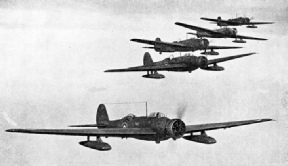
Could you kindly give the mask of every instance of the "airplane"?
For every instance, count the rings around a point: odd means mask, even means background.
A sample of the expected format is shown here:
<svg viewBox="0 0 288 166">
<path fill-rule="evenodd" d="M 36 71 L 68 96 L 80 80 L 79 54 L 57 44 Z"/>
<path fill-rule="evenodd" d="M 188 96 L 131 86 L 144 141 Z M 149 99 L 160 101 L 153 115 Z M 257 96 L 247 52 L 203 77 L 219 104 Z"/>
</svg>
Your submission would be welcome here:
<svg viewBox="0 0 288 166">
<path fill-rule="evenodd" d="M 143 61 L 144 65 L 142 66 L 131 67 L 124 69 L 112 69 L 104 71 L 106 72 L 126 72 L 143 71 L 147 71 L 147 75 L 143 75 L 142 77 L 147 78 L 157 79 L 161 79 L 165 78 L 165 76 L 161 74 L 160 74 L 156 71 L 166 71 L 183 72 L 187 71 L 190 73 L 194 70 L 198 69 L 199 68 L 204 70 L 213 71 L 222 71 L 225 69 L 222 67 L 217 65 L 217 63 L 223 62 L 234 59 L 239 58 L 246 56 L 249 56 L 256 53 L 251 53 L 243 54 L 221 58 L 209 60 L 204 56 L 199 56 L 199 57 L 188 54 L 183 55 L 185 56 L 167 58 L 161 61 L 157 62 L 153 62 L 152 58 L 148 52 L 147 51 L 144 55 Z M 212 66 L 209 65 L 214 65 Z"/>
<path fill-rule="evenodd" d="M 163 51 L 164 52 L 188 52 L 192 51 L 193 52 L 199 50 L 203 50 L 205 51 L 200 54 L 209 55 L 219 55 L 219 53 L 214 51 L 214 49 L 234 49 L 241 48 L 243 47 L 225 46 L 209 46 L 209 41 L 206 39 L 198 39 L 192 38 L 180 41 L 168 42 L 162 42 L 160 38 L 156 38 L 155 41 L 151 40 L 141 39 L 131 39 L 130 41 L 147 44 L 153 45 L 153 47 L 142 47 L 145 48 L 154 49 L 155 51 L 160 53 L 161 55 Z M 207 52 L 206 50 L 211 48 L 211 52 Z"/>
<path fill-rule="evenodd" d="M 248 36 L 238 35 L 237 33 L 237 29 L 235 28 L 231 28 L 225 27 L 214 30 L 212 30 L 196 26 L 190 25 L 184 23 L 176 22 L 175 24 L 189 29 L 194 30 L 197 32 L 195 33 L 187 33 L 195 35 L 199 38 L 205 37 L 212 38 L 234 38 L 236 39 L 232 42 L 239 43 L 246 43 L 246 41 L 242 39 L 260 40 L 266 40 L 268 39 L 252 37 Z M 236 40 L 239 39 L 241 40 Z"/>
<path fill-rule="evenodd" d="M 154 141 L 158 144 L 162 141 L 167 140 L 171 138 L 174 140 L 181 138 L 184 138 L 185 140 L 192 141 L 199 143 L 208 144 L 212 144 L 216 143 L 216 140 L 206 134 L 206 131 L 219 129 L 223 129 L 245 125 L 270 121 L 273 119 L 259 119 L 239 121 L 235 121 L 220 123 L 213 123 L 193 125 L 187 125 L 182 121 L 180 117 L 174 119 L 170 119 L 166 117 L 163 113 L 158 112 L 152 113 L 148 116 L 143 116 L 137 117 L 133 114 L 129 114 L 121 119 L 114 120 L 110 120 L 105 106 L 104 104 L 100 104 L 97 110 L 96 117 L 96 124 L 74 125 L 69 127 L 82 127 L 82 129 L 9 129 L 5 131 L 8 132 L 26 133 L 35 134 L 48 134 L 55 135 L 78 136 L 87 136 L 87 140 L 79 142 L 80 145 L 96 150 L 103 151 L 107 151 L 112 149 L 110 145 L 102 141 L 101 137 L 108 137 L 133 138 L 140 140 L 149 141 Z M 90 140 L 90 138 L 95 136 L 97 140 Z M 88 129 L 85 127 L 91 127 Z M 195 133 L 201 133 L 196 135 Z M 98 129 L 94 128 L 97 127 Z"/>
<path fill-rule="evenodd" d="M 272 24 L 275 22 L 251 22 L 250 23 L 251 19 L 247 17 L 239 17 L 231 19 L 226 20 L 222 20 L 220 16 L 216 19 L 206 18 L 204 17 L 200 18 L 200 19 L 208 21 L 216 22 L 218 26 L 238 26 L 247 25 L 247 28 L 256 28 L 258 27 L 254 25 L 268 24 Z"/>
</svg>

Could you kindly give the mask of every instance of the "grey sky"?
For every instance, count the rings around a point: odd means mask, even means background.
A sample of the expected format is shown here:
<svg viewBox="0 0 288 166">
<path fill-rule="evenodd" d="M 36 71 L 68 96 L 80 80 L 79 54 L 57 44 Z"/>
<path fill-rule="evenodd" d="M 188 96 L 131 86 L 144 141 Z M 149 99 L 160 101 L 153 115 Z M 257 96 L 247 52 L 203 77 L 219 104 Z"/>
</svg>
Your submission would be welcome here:
<svg viewBox="0 0 288 166">
<path fill-rule="evenodd" d="M 0 159 L 3 165 L 148 165 L 283 165 L 287 164 L 287 103 L 288 82 L 287 31 L 287 1 L 213 1 L 112 1 L 60 1 L 49 2 L 44 1 L 1 1 L 0 6 L 0 70 L 1 148 Z M 132 139 L 124 140 L 113 138 L 102 139 L 113 147 L 110 152 L 99 152 L 80 146 L 78 142 L 85 140 L 84 137 L 46 136 L 4 133 L 5 129 L 17 127 L 24 128 L 62 128 L 72 124 L 94 123 L 96 110 L 100 103 L 125 102 L 130 101 L 148 101 L 149 112 L 160 111 L 172 118 L 176 116 L 177 107 L 187 105 L 187 110 L 183 119 L 186 124 L 194 124 L 258 118 L 272 118 L 278 121 L 229 129 L 206 132 L 217 140 L 216 144 L 207 146 L 184 140 L 166 141 L 159 144 Z M 221 64 L 226 70 L 222 72 L 210 72 L 198 70 L 190 73 L 161 72 L 167 77 L 162 80 L 153 80 L 141 78 L 144 73 L 103 73 L 107 69 L 141 65 L 145 51 L 149 51 L 155 61 L 168 57 L 171 53 L 160 55 L 152 50 L 144 50 L 141 44 L 130 42 L 131 38 L 155 39 L 159 37 L 166 42 L 186 38 L 187 29 L 174 25 L 174 22 L 178 21 L 210 28 L 217 28 L 213 24 L 200 20 L 202 16 L 215 18 L 219 16 L 226 18 L 234 17 L 238 14 L 256 18 L 255 21 L 276 21 L 275 25 L 263 25 L 256 29 L 237 28 L 240 34 L 268 38 L 268 41 L 249 41 L 239 50 L 221 50 L 221 56 L 227 56 L 256 51 L 260 54 Z M 139 103 L 132 105 L 107 105 L 108 113 L 111 119 L 121 118 L 127 114 L 145 115 L 145 107 Z M 211 39 L 212 45 L 237 45 L 230 39 Z M 200 55 L 198 51 L 194 55 Z"/>
</svg>

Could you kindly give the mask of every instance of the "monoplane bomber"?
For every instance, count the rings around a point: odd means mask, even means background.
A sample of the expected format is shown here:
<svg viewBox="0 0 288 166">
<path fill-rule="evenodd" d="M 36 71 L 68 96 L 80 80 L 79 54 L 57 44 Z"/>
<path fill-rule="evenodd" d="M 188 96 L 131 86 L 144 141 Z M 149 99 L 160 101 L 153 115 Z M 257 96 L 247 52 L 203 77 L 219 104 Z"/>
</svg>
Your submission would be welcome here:
<svg viewBox="0 0 288 166">
<path fill-rule="evenodd" d="M 268 39 L 252 37 L 249 36 L 239 35 L 236 28 L 233 28 L 225 27 L 214 30 L 209 29 L 196 26 L 192 25 L 190 25 L 183 23 L 177 22 L 174 24 L 193 30 L 197 32 L 195 33 L 190 32 L 187 34 L 192 34 L 197 36 L 199 38 L 207 37 L 208 38 L 234 38 L 236 39 L 232 42 L 239 43 L 246 43 L 246 41 L 242 39 L 259 40 L 266 40 Z"/>
<path fill-rule="evenodd" d="M 193 125 L 186 125 L 179 117 L 174 119 L 170 119 L 166 117 L 163 113 L 158 112 L 149 114 L 151 116 L 143 116 L 137 117 L 133 114 L 129 114 L 121 119 L 109 121 L 109 117 L 106 108 L 104 104 L 100 104 L 97 111 L 96 116 L 96 124 L 74 125 L 69 127 L 83 127 L 82 129 L 9 129 L 5 131 L 10 132 L 40 134 L 65 135 L 68 136 L 87 136 L 87 140 L 79 142 L 80 145 L 93 149 L 103 151 L 111 150 L 111 146 L 109 144 L 102 141 L 101 137 L 112 137 L 129 138 L 133 138 L 146 141 L 154 141 L 157 143 L 171 138 L 174 140 L 181 138 L 184 138 L 185 140 L 192 141 L 205 144 L 212 144 L 216 143 L 216 140 L 206 134 L 206 131 L 219 129 L 223 129 L 245 125 L 270 121 L 273 119 L 259 119 L 239 121 L 235 121 L 220 123 L 213 123 Z M 92 136 L 96 137 L 96 140 L 89 140 Z M 84 127 L 90 127 L 90 129 L 85 129 Z M 96 126 L 99 129 L 95 129 Z"/>
<path fill-rule="evenodd" d="M 154 49 L 155 51 L 160 53 L 161 54 L 163 52 L 193 52 L 199 50 L 203 50 L 205 51 L 200 54 L 209 55 L 219 55 L 219 53 L 214 51 L 214 49 L 234 49 L 241 48 L 243 47 L 227 46 L 211 46 L 209 45 L 209 41 L 206 39 L 197 39 L 193 38 L 180 41 L 168 42 L 162 42 L 160 38 L 156 38 L 155 41 L 151 40 L 141 39 L 131 39 L 131 41 L 147 44 L 153 45 L 153 47 L 142 47 L 145 48 Z M 212 51 L 209 51 L 211 52 L 206 51 L 207 49 Z"/>
<path fill-rule="evenodd" d="M 220 71 L 224 70 L 224 68 L 220 66 L 216 65 L 219 63 L 243 57 L 248 56 L 255 54 L 255 53 L 242 54 L 233 56 L 231 56 L 209 60 L 204 56 L 195 56 L 188 54 L 183 55 L 185 56 L 175 57 L 165 58 L 164 60 L 157 62 L 153 62 L 152 58 L 148 52 L 147 51 L 144 55 L 143 62 L 143 66 L 129 67 L 130 68 L 120 69 L 112 69 L 104 71 L 106 72 L 125 72 L 146 71 L 148 75 L 144 75 L 142 76 L 146 78 L 161 79 L 166 77 L 162 74 L 160 74 L 156 71 L 166 71 L 183 72 L 187 72 L 191 73 L 192 71 L 197 69 L 199 68 L 203 70 L 214 71 Z"/>
<path fill-rule="evenodd" d="M 216 19 L 208 18 L 203 17 L 201 18 L 202 20 L 211 21 L 221 27 L 222 26 L 237 26 L 248 25 L 245 27 L 250 28 L 256 28 L 258 27 L 254 25 L 271 24 L 275 23 L 273 22 L 252 22 L 250 21 L 254 18 L 243 17 L 239 17 L 226 20 L 222 20 L 220 16 Z"/>
</svg>

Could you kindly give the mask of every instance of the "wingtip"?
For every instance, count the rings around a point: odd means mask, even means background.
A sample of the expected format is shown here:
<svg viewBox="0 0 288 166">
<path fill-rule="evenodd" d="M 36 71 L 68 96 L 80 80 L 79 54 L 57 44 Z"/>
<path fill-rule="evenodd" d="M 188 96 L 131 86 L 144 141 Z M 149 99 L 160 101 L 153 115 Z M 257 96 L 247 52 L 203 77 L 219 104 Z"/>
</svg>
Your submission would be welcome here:
<svg viewBox="0 0 288 166">
<path fill-rule="evenodd" d="M 134 42 L 138 40 L 140 39 L 138 39 L 132 38 L 134 39 L 130 39 L 130 41 L 134 41 Z"/>
<path fill-rule="evenodd" d="M 252 53 L 247 53 L 247 55 L 259 54 L 256 52 L 250 52 Z"/>
<path fill-rule="evenodd" d="M 264 119 L 260 119 L 258 120 L 262 122 L 271 121 L 275 121 L 275 120 L 270 118 L 266 118 Z"/>
<path fill-rule="evenodd" d="M 7 132 L 13 132 L 12 129 L 6 129 L 8 130 L 4 130 Z"/>
<path fill-rule="evenodd" d="M 4 131 L 8 132 L 18 132 L 20 130 L 18 129 L 8 129 Z"/>
</svg>

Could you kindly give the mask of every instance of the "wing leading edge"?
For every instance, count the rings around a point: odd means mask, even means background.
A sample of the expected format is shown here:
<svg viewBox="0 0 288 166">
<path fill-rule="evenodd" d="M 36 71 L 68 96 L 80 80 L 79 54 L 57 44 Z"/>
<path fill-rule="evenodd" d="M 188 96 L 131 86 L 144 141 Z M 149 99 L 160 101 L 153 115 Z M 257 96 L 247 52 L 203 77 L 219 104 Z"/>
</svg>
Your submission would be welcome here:
<svg viewBox="0 0 288 166">
<path fill-rule="evenodd" d="M 112 69 L 104 71 L 105 72 L 128 72 L 145 71 L 162 71 L 174 69 L 186 68 L 189 67 L 188 65 L 184 64 L 175 64 L 171 65 L 167 64 L 167 65 L 144 66 L 133 67 L 122 69 Z"/>
<path fill-rule="evenodd" d="M 255 119 L 253 120 L 235 121 L 219 123 L 202 124 L 196 125 L 188 125 L 187 124 L 185 133 L 197 132 L 210 130 L 223 129 L 245 125 L 248 125 L 256 123 L 260 123 L 274 120 L 272 119 Z"/>
<path fill-rule="evenodd" d="M 155 132 L 148 128 L 109 128 L 107 129 L 9 129 L 5 131 L 8 132 L 26 133 L 35 134 L 43 134 L 60 135 L 79 136 L 101 136 L 120 137 L 124 136 L 141 135 L 153 135 L 156 133 Z"/>
<path fill-rule="evenodd" d="M 209 60 L 208 61 L 208 65 L 213 64 L 214 64 L 227 61 L 243 57 L 248 56 L 255 54 L 257 53 L 246 53 L 248 54 L 243 54 L 232 56 L 220 58 Z"/>
</svg>

